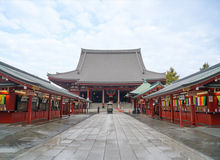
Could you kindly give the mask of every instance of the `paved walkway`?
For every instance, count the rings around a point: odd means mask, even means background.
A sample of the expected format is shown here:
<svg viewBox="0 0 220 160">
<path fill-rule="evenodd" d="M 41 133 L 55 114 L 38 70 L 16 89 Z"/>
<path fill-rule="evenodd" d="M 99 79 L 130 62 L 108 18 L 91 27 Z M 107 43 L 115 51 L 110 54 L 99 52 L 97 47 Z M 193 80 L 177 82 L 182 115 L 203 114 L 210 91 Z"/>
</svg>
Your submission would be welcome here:
<svg viewBox="0 0 220 160">
<path fill-rule="evenodd" d="M 151 160 L 151 159 L 158 160 L 179 160 L 196 159 L 200 160 L 207 159 L 211 159 L 203 154 L 192 149 L 174 140 L 143 123 L 126 114 L 115 112 L 112 114 L 106 114 L 105 112 L 101 112 L 101 114 L 97 114 L 88 118 L 58 135 L 47 141 L 31 149 L 17 157 L 15 159 L 23 160 L 27 159 L 28 160 L 47 160 L 51 159 L 58 160 L 72 159 L 81 160 L 108 160 L 110 159 L 115 160 L 119 159 L 126 160 L 135 160 L 137 159 L 142 160 L 146 159 Z"/>
<path fill-rule="evenodd" d="M 0 160 L 10 160 L 15 157 L 22 153 L 27 151 L 27 149 L 31 148 L 44 142 L 48 140 L 73 126 L 94 114 L 93 113 L 89 114 L 71 115 L 70 117 L 63 115 L 63 118 L 52 119 L 51 121 L 32 121 L 32 124 L 28 125 L 27 126 L 27 122 L 18 123 L 12 124 L 0 124 Z"/>
<path fill-rule="evenodd" d="M 203 153 L 208 156 L 214 158 L 212 159 L 220 160 L 220 126 L 215 126 L 201 125 L 198 127 L 194 127 L 188 124 L 184 124 L 185 128 L 179 127 L 179 121 L 174 122 L 176 123 L 171 123 L 170 120 L 156 118 L 154 119 L 150 118 L 150 115 L 146 116 L 145 114 L 129 114 L 129 115 L 138 120 L 146 124 L 156 130 L 179 142 L 180 142 L 194 149 Z"/>
</svg>

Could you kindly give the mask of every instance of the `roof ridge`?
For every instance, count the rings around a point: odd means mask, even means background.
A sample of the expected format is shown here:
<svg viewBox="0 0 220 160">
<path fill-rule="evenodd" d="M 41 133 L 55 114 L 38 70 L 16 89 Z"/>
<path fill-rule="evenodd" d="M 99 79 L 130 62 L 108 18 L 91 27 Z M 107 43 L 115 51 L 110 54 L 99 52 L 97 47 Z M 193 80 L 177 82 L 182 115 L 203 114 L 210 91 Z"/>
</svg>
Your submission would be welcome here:
<svg viewBox="0 0 220 160">
<path fill-rule="evenodd" d="M 111 50 L 106 50 L 92 49 L 87 49 L 81 48 L 81 52 L 98 53 L 102 54 L 105 53 L 103 54 L 108 53 L 137 53 L 135 52 L 141 53 L 141 48 L 133 49 L 125 49 Z"/>
<path fill-rule="evenodd" d="M 182 78 L 176 81 L 172 82 L 173 84 L 181 81 L 193 76 L 197 75 L 201 73 L 206 72 L 213 69 L 213 68 L 220 67 L 220 63 L 219 63 L 217 64 L 216 64 L 212 66 L 205 69 L 204 69 L 192 74 Z"/>
<path fill-rule="evenodd" d="M 1 61 L 0 60 L 0 64 L 11 69 L 15 70 L 28 75 L 38 79 L 41 80 L 46 81 L 44 82 L 50 83 L 50 81 L 48 81 L 42 78 L 37 76 L 24 71 L 18 68 L 12 66 Z"/>
</svg>

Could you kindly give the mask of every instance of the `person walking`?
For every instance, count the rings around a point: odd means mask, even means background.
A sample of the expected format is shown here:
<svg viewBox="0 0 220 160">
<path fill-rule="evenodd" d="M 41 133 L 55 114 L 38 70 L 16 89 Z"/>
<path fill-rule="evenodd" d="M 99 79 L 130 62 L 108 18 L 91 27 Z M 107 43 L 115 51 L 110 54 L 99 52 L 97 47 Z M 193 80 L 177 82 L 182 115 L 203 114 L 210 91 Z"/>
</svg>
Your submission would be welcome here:
<svg viewBox="0 0 220 160">
<path fill-rule="evenodd" d="M 98 115 L 100 110 L 100 109 L 99 105 L 97 109 Z"/>
</svg>

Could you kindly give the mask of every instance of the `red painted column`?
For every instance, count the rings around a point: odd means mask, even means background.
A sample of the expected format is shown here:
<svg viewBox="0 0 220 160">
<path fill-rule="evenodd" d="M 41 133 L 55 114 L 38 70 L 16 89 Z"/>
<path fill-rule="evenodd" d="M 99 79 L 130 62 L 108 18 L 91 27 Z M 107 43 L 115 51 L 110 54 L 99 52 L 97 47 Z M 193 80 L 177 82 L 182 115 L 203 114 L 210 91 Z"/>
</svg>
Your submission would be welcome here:
<svg viewBox="0 0 220 160">
<path fill-rule="evenodd" d="M 117 100 L 118 106 L 119 109 L 120 107 L 120 90 L 118 90 Z"/>
<path fill-rule="evenodd" d="M 90 100 L 90 90 L 87 86 L 87 100 Z M 88 111 L 89 106 L 89 102 L 87 108 Z"/>
<path fill-rule="evenodd" d="M 159 104 L 159 118 L 163 119 L 162 118 L 162 109 L 161 102 L 161 98 L 160 96 L 158 100 Z"/>
<path fill-rule="evenodd" d="M 139 105 L 138 107 L 138 99 L 136 99 L 136 114 L 138 110 Z"/>
<path fill-rule="evenodd" d="M 82 103 L 82 114 L 83 112 L 83 108 L 84 106 L 82 101 Z"/>
<path fill-rule="evenodd" d="M 79 108 L 79 115 L 80 113 L 80 102 L 78 102 Z"/>
<path fill-rule="evenodd" d="M 31 124 L 31 119 L 32 105 L 32 95 L 29 95 L 28 109 L 28 116 L 27 123 L 30 124 Z"/>
<path fill-rule="evenodd" d="M 103 89 L 102 91 L 102 107 L 104 107 L 105 99 L 105 93 Z"/>
<path fill-rule="evenodd" d="M 179 106 L 179 110 L 180 122 L 180 127 L 183 127 L 182 122 L 182 106 L 181 105 Z M 178 103 L 180 104 L 180 102 Z"/>
<path fill-rule="evenodd" d="M 174 122 L 174 115 L 173 102 L 173 95 L 170 95 L 170 102 L 171 116 L 171 122 Z"/>
<path fill-rule="evenodd" d="M 147 116 L 147 105 L 146 107 L 146 118 Z M 146 103 L 146 102 L 145 101 L 145 103 Z"/>
<path fill-rule="evenodd" d="M 142 113 L 142 101 L 141 103 L 141 115 Z"/>
<path fill-rule="evenodd" d="M 48 120 L 51 120 L 51 94 L 49 94 L 49 98 L 48 111 Z"/>
<path fill-rule="evenodd" d="M 153 101 L 154 100 L 150 99 L 150 103 L 151 113 L 152 118 L 154 118 L 154 112 Z"/>
<path fill-rule="evenodd" d="M 69 98 L 68 111 L 68 116 L 70 116 L 70 111 L 71 103 L 71 99 Z"/>
<path fill-rule="evenodd" d="M 61 96 L 60 107 L 60 118 L 62 118 L 62 113 L 63 115 L 62 111 L 63 113 L 63 96 Z"/>
<path fill-rule="evenodd" d="M 197 127 L 195 115 L 196 114 L 195 111 L 195 106 L 193 102 L 193 96 L 190 96 L 190 100 L 191 112 L 191 125 L 196 125 Z"/>
</svg>

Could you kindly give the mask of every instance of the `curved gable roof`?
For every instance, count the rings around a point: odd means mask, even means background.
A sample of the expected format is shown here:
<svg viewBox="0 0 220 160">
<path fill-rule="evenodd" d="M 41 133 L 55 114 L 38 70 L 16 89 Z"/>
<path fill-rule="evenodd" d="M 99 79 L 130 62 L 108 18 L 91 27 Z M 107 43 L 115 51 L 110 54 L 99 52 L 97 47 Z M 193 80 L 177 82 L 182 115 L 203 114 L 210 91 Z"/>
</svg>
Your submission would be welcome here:
<svg viewBox="0 0 220 160">
<path fill-rule="evenodd" d="M 158 73 L 146 70 L 143 61 L 141 54 L 141 49 L 119 50 L 99 50 L 85 49 L 81 49 L 81 55 L 77 66 L 75 70 L 69 72 L 53 74 L 48 74 L 49 79 L 53 79 L 68 80 L 77 80 L 81 83 L 138 83 L 142 83 L 143 79 L 158 80 L 165 79 L 165 73 Z"/>
</svg>

